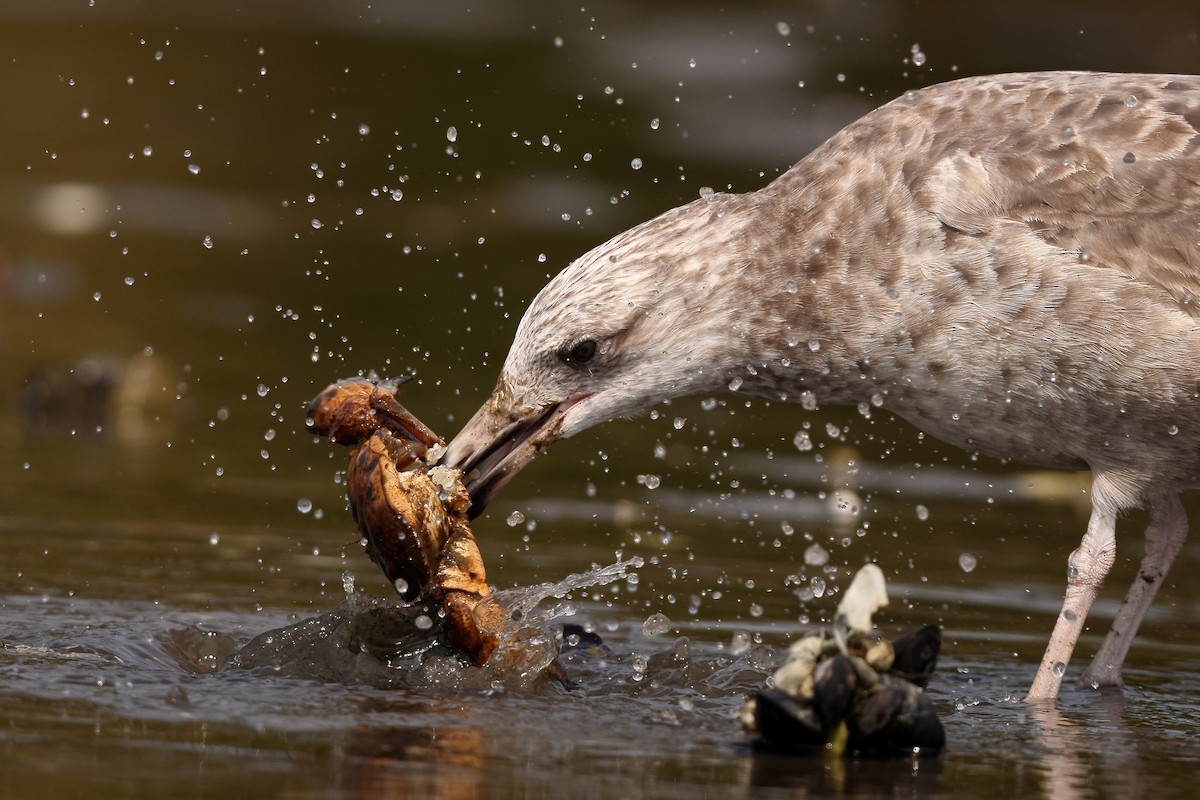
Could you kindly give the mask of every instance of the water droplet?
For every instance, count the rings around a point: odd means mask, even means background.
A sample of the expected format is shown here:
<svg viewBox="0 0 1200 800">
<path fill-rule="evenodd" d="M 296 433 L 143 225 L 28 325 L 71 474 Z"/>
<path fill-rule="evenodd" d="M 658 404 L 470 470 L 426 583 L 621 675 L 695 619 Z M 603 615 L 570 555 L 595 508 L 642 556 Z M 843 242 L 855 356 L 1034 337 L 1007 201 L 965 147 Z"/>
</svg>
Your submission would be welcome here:
<svg viewBox="0 0 1200 800">
<path fill-rule="evenodd" d="M 256 392 L 260 397 L 264 397 L 270 392 L 270 388 L 265 385 L 260 383 L 256 388 Z"/>
<path fill-rule="evenodd" d="M 297 502 L 297 510 L 302 514 L 307 514 L 313 509 L 313 504 L 312 500 L 306 497 L 300 497 Z"/>
<path fill-rule="evenodd" d="M 804 553 L 804 559 L 806 564 L 812 566 L 822 566 L 828 562 L 829 558 L 828 552 L 819 544 L 814 543 L 807 548 Z"/>
<path fill-rule="evenodd" d="M 790 280 L 786 282 L 785 289 L 789 294 L 794 294 L 798 291 L 798 286 L 794 280 Z"/>
<path fill-rule="evenodd" d="M 216 545 L 219 543 L 220 537 L 219 533 L 215 532 L 212 532 L 209 537 L 209 541 L 210 545 Z"/>
<path fill-rule="evenodd" d="M 631 663 L 633 671 L 632 679 L 636 682 L 643 680 L 647 669 L 649 660 L 645 655 L 638 654 L 633 656 Z"/>
<path fill-rule="evenodd" d="M 808 347 L 812 352 L 816 352 L 820 350 L 820 342 L 816 340 L 810 340 L 808 343 Z"/>
<path fill-rule="evenodd" d="M 743 384 L 743 379 L 740 377 L 735 377 L 729 381 L 728 387 L 729 391 L 734 392 L 738 391 Z"/>
<path fill-rule="evenodd" d="M 653 130 L 658 130 L 660 126 L 660 122 L 659 118 L 653 118 L 650 122 L 650 128 Z"/>
<path fill-rule="evenodd" d="M 407 594 L 409 587 L 408 582 L 402 578 L 396 578 L 393 583 L 396 590 L 399 594 L 403 595 Z"/>
<path fill-rule="evenodd" d="M 928 520 L 929 516 L 929 512 L 928 508 L 923 505 L 918 504 L 915 509 L 917 518 L 922 521 Z"/>
<path fill-rule="evenodd" d="M 636 158 L 636 157 L 631 160 L 630 164 L 633 170 L 639 170 L 643 167 L 643 162 L 641 158 Z"/>
<path fill-rule="evenodd" d="M 790 35 L 791 30 L 790 26 L 787 22 L 781 21 L 776 23 L 776 28 L 779 34 L 785 37 Z"/>
<path fill-rule="evenodd" d="M 669 633 L 671 622 L 668 617 L 661 613 L 655 613 L 648 617 L 643 624 L 643 634 L 648 637 L 659 636 Z"/>
<path fill-rule="evenodd" d="M 813 445 L 811 438 L 808 433 L 804 431 L 800 431 L 794 437 L 793 442 L 797 449 L 802 452 L 812 451 Z"/>
<path fill-rule="evenodd" d="M 920 67 L 926 62 L 926 55 L 921 50 L 919 44 L 913 44 L 911 48 L 911 60 L 914 65 Z"/>
<path fill-rule="evenodd" d="M 1173 436 L 1178 434 L 1179 430 L 1178 425 L 1170 424 L 1167 429 L 1168 434 Z"/>
<path fill-rule="evenodd" d="M 358 131 L 359 135 L 364 136 L 368 135 L 370 132 L 370 128 L 367 124 L 363 123 L 358 125 Z"/>
<path fill-rule="evenodd" d="M 815 577 L 810 580 L 810 588 L 814 598 L 818 598 L 822 597 L 826 589 L 826 582 L 821 577 Z"/>
<path fill-rule="evenodd" d="M 150 157 L 153 153 L 153 147 L 148 145 L 143 148 L 142 152 L 145 157 Z"/>
<path fill-rule="evenodd" d="M 520 510 L 515 510 L 505 519 L 509 527 L 516 527 L 525 521 L 525 516 Z"/>
<path fill-rule="evenodd" d="M 1122 161 L 1127 164 L 1131 164 L 1136 162 L 1136 156 L 1131 152 L 1126 152 L 1123 157 Z"/>
<path fill-rule="evenodd" d="M 757 603 L 751 603 L 749 607 L 749 612 L 752 617 L 757 618 L 762 616 L 764 612 L 763 606 Z"/>
<path fill-rule="evenodd" d="M 391 190 L 390 195 L 393 201 L 398 201 L 402 200 L 403 196 L 403 191 L 398 188 Z"/>
<path fill-rule="evenodd" d="M 202 243 L 206 249 L 212 249 L 214 245 L 212 237 L 208 235 L 203 237 Z"/>
<path fill-rule="evenodd" d="M 730 644 L 730 652 L 735 655 L 740 655 L 748 651 L 751 645 L 751 640 L 749 634 L 742 631 L 738 631 L 733 634 Z"/>
<path fill-rule="evenodd" d="M 705 186 L 700 188 L 699 193 L 700 198 L 708 202 L 712 202 L 715 197 L 716 191 L 711 187 Z"/>
<path fill-rule="evenodd" d="M 415 627 L 421 630 L 428 630 L 432 628 L 433 624 L 433 620 L 427 615 L 422 614 L 415 619 L 414 622 Z"/>
<path fill-rule="evenodd" d="M 456 142 L 458 133 L 455 126 L 449 126 L 446 132 L 446 137 L 448 141 L 452 143 Z"/>
<path fill-rule="evenodd" d="M 1127 96 L 1124 100 L 1124 105 L 1128 108 L 1132 108 L 1136 106 L 1138 102 L 1137 97 L 1131 94 Z"/>
<path fill-rule="evenodd" d="M 1066 664 L 1063 662 L 1056 662 L 1052 668 L 1052 674 L 1056 677 L 1061 677 L 1065 674 L 1066 668 Z"/>
<path fill-rule="evenodd" d="M 649 489 L 657 489 L 661 484 L 661 479 L 659 475 L 648 474 L 643 477 L 642 483 Z"/>
<path fill-rule="evenodd" d="M 958 561 L 960 567 L 964 572 L 969 573 L 975 569 L 977 565 L 977 561 L 976 557 L 969 553 L 962 553 L 959 557 Z"/>
<path fill-rule="evenodd" d="M 193 175 L 198 175 L 201 170 L 200 166 L 195 164 L 189 164 L 187 167 L 188 172 Z"/>
<path fill-rule="evenodd" d="M 801 392 L 800 399 L 801 406 L 806 410 L 812 411 L 817 410 L 818 406 L 817 400 L 815 394 L 810 391 L 806 390 Z"/>
</svg>

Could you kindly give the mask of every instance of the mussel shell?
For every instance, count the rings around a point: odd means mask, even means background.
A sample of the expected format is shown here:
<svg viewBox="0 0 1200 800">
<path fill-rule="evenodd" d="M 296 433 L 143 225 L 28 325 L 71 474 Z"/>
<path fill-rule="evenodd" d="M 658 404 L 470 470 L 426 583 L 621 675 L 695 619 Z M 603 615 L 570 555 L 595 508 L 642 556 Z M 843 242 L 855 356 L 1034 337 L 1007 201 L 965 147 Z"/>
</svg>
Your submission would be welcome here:
<svg viewBox="0 0 1200 800">
<path fill-rule="evenodd" d="M 825 730 L 811 703 L 805 702 L 777 689 L 765 689 L 755 694 L 753 716 L 756 730 L 761 742 L 773 747 L 790 748 L 824 748 L 827 742 Z"/>
<path fill-rule="evenodd" d="M 860 681 L 848 656 L 838 653 L 819 662 L 814 670 L 812 703 L 825 729 L 829 728 L 846 717 L 851 711 Z"/>
<path fill-rule="evenodd" d="M 934 625 L 928 625 L 894 639 L 892 645 L 895 655 L 890 671 L 891 675 L 905 680 L 921 688 L 926 687 L 936 667 L 942 639 L 940 627 Z"/>
<path fill-rule="evenodd" d="M 908 755 L 917 750 L 923 755 L 935 755 L 945 746 L 945 732 L 932 703 L 922 689 L 907 681 L 884 676 L 881 686 L 873 692 L 860 693 L 846 721 L 849 731 L 847 749 L 863 755 L 886 756 Z"/>
</svg>

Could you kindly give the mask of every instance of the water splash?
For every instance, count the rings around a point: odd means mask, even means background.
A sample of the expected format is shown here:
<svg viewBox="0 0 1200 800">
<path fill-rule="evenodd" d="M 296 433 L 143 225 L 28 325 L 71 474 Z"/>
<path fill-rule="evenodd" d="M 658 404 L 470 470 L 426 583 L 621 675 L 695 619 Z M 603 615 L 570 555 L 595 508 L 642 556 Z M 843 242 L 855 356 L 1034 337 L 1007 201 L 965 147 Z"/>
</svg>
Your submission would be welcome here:
<svg viewBox="0 0 1200 800">
<path fill-rule="evenodd" d="M 511 611 L 514 618 L 520 621 L 527 621 L 535 608 L 543 601 L 549 598 L 563 599 L 572 592 L 582 589 L 605 585 L 626 578 L 629 568 L 638 569 L 644 565 L 644 559 L 638 556 L 603 567 L 598 567 L 583 573 L 573 573 L 558 582 L 541 584 L 530 587 L 518 587 L 499 591 L 493 595 L 497 603 Z M 545 616 L 541 621 L 548 622 L 557 616 Z"/>
<path fill-rule="evenodd" d="M 643 634 L 648 637 L 661 636 L 669 632 L 671 627 L 671 623 L 668 617 L 661 613 L 655 613 L 645 620 L 642 627 Z"/>
<path fill-rule="evenodd" d="M 574 591 L 630 578 L 629 570 L 643 567 L 644 559 L 636 557 L 565 577 L 562 581 L 499 591 L 486 600 L 504 608 L 509 622 L 491 659 L 481 668 L 472 667 L 444 643 L 434 606 L 424 602 L 404 605 L 354 592 L 352 573 L 343 574 L 347 597 L 334 609 L 283 628 L 264 632 L 227 657 L 222 667 L 351 684 L 456 691 L 535 691 L 550 684 L 545 677 L 559 655 L 562 635 L 557 620 L 577 614 L 576 605 L 565 598 Z M 562 602 L 546 603 L 551 597 Z"/>
</svg>

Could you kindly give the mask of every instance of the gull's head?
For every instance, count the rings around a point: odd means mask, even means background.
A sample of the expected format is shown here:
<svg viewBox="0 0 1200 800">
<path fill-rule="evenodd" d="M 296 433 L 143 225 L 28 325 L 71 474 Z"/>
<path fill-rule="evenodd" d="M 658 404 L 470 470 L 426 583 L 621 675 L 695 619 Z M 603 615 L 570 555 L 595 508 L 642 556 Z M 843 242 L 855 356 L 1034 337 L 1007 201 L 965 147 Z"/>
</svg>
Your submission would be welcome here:
<svg viewBox="0 0 1200 800">
<path fill-rule="evenodd" d="M 637 415 L 665 399 L 709 390 L 727 331 L 708 314 L 713 296 L 727 288 L 715 285 L 721 270 L 711 270 L 713 236 L 707 228 L 726 229 L 725 215 L 708 208 L 701 201 L 665 214 L 617 237 L 578 259 L 543 288 L 524 314 L 492 395 L 450 444 L 443 463 L 463 471 L 472 500 L 472 515 L 477 515 L 501 487 L 549 445 L 604 421 Z"/>
</svg>

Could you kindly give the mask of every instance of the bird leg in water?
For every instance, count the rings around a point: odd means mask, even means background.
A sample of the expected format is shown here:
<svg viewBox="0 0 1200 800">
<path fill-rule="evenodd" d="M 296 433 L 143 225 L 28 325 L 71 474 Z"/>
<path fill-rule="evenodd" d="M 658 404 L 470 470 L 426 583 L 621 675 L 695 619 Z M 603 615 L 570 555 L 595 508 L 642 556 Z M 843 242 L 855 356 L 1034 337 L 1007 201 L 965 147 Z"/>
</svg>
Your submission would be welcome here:
<svg viewBox="0 0 1200 800">
<path fill-rule="evenodd" d="M 1129 591 L 1119 610 L 1111 628 L 1095 657 L 1080 679 L 1080 684 L 1086 686 L 1115 686 L 1120 684 L 1122 665 L 1138 628 L 1164 578 L 1185 542 L 1188 530 L 1188 522 L 1178 494 L 1169 494 L 1158 498 L 1151 505 L 1150 522 L 1145 534 L 1145 554 Z"/>
<path fill-rule="evenodd" d="M 1068 584 L 1063 605 L 1042 661 L 1026 699 L 1030 701 L 1053 700 L 1057 695 L 1069 660 L 1100 586 L 1115 560 L 1115 511 L 1093 494 L 1093 512 L 1086 532 L 1079 546 L 1068 559 Z"/>
</svg>

